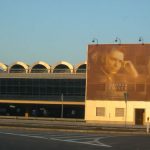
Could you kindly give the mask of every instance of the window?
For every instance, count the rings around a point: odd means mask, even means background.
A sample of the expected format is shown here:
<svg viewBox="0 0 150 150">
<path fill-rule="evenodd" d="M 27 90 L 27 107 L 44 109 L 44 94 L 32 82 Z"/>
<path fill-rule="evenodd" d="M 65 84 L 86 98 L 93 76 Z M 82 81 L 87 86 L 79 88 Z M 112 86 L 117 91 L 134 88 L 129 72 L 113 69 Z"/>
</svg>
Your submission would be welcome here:
<svg viewBox="0 0 150 150">
<path fill-rule="evenodd" d="M 103 107 L 96 107 L 96 116 L 105 116 L 105 108 Z"/>
<path fill-rule="evenodd" d="M 115 111 L 115 116 L 118 117 L 123 117 L 124 115 L 124 108 L 116 108 Z"/>
<path fill-rule="evenodd" d="M 48 100 L 54 100 L 54 95 L 56 98 L 56 100 L 59 100 L 59 98 L 57 98 L 61 96 L 62 92 L 64 96 L 64 100 L 68 100 L 80 101 L 84 101 L 85 91 L 85 79 L 38 79 L 34 78 L 34 79 L 19 78 L 5 79 L 1 78 L 0 81 L 0 98 L 3 99 L 3 98 L 8 99 L 12 98 L 19 99 L 26 99 L 26 98 L 30 99 L 37 98 L 39 101 L 40 99 L 42 100 L 46 98 Z M 14 97 L 11 96 L 13 95 Z"/>
</svg>

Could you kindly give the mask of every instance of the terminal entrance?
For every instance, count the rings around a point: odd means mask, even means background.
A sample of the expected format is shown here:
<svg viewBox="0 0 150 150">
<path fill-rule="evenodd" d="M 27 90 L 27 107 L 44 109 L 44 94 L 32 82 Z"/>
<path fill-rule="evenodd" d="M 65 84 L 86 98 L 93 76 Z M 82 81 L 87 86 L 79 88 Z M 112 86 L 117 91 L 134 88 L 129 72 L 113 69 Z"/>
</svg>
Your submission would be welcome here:
<svg viewBox="0 0 150 150">
<path fill-rule="evenodd" d="M 0 116 L 14 116 L 37 117 L 57 118 L 70 118 L 83 119 L 84 117 L 84 105 L 68 105 L 52 104 L 48 105 L 44 104 L 2 104 L 1 102 L 0 107 Z"/>
<path fill-rule="evenodd" d="M 143 125 L 144 121 L 145 109 L 135 109 L 135 125 Z"/>
</svg>

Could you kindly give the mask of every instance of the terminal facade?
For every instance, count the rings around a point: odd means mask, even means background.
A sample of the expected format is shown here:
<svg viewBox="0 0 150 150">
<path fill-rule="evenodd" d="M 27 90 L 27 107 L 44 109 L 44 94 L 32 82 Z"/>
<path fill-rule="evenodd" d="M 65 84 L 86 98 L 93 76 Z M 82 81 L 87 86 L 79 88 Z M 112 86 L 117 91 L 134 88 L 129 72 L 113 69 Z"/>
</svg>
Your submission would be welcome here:
<svg viewBox="0 0 150 150">
<path fill-rule="evenodd" d="M 0 63 L 0 115 L 14 116 L 37 117 L 66 118 L 79 118 L 84 119 L 88 123 L 110 124 L 115 125 L 145 125 L 150 117 L 150 44 L 145 44 L 93 44 L 88 46 L 87 62 L 84 62 L 74 66 L 66 61 L 62 61 L 54 65 L 50 65 L 42 61 L 36 62 L 31 65 L 18 61 L 8 66 L 4 63 Z"/>
<path fill-rule="evenodd" d="M 86 66 L 86 62 L 81 63 L 75 66 L 65 61 L 62 61 L 52 66 L 42 61 L 37 62 L 31 65 L 30 66 L 23 62 L 18 61 L 8 66 L 0 62 L 0 115 L 15 116 L 38 117 L 43 117 L 66 118 L 84 118 L 85 100 L 85 92 Z"/>
</svg>

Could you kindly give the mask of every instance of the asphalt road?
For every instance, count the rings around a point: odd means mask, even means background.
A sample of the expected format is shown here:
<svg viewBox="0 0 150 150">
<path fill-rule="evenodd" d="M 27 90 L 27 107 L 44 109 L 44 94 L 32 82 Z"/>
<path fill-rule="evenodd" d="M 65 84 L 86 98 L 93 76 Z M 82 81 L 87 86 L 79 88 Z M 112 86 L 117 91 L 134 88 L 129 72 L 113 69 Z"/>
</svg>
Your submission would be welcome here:
<svg viewBox="0 0 150 150">
<path fill-rule="evenodd" d="M 84 133 L 57 131 L 48 130 L 26 129 L 20 128 L 16 129 L 12 128 L 0 128 L 0 150 L 31 150 L 29 149 L 38 150 L 69 150 L 67 149 L 76 150 L 107 150 L 105 149 L 112 150 L 150 150 L 150 136 L 148 135 L 134 135 L 106 134 L 99 134 L 101 133 L 95 134 Z"/>
</svg>

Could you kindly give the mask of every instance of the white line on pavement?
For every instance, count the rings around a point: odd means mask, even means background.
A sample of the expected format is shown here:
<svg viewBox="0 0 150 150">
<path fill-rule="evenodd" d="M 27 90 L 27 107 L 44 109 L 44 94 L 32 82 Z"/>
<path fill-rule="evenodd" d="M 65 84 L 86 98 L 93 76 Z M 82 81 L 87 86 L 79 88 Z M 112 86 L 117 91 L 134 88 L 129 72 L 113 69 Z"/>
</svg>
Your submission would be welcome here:
<svg viewBox="0 0 150 150">
<path fill-rule="evenodd" d="M 100 141 L 95 143 L 90 142 L 84 142 L 76 141 L 73 139 L 69 139 L 67 140 L 63 139 L 59 139 L 58 137 L 58 140 L 56 136 L 56 138 L 50 138 L 41 136 L 33 135 L 23 134 L 19 134 L 8 132 L 0 132 L 0 134 L 11 135 L 16 136 L 27 137 L 31 138 L 44 139 L 49 140 L 47 139 L 53 140 L 62 141 L 76 143 L 82 144 L 86 144 L 90 145 L 99 146 L 108 147 L 108 148 L 112 147 L 112 146 L 101 143 Z M 102 138 L 100 137 L 98 138 L 96 139 L 98 139 Z M 93 138 L 88 138 L 91 139 Z M 84 139 L 83 137 L 82 139 Z M 92 141 L 94 142 L 94 140 Z"/>
<path fill-rule="evenodd" d="M 108 147 L 108 148 L 112 147 L 112 146 L 101 143 L 100 142 L 95 144 L 93 143 L 85 142 L 73 141 L 72 139 L 68 140 L 64 140 L 55 138 L 51 138 L 51 140 L 63 141 L 68 142 L 77 143 L 81 144 L 85 144 L 97 146 Z"/>
<path fill-rule="evenodd" d="M 36 138 L 44 139 L 48 139 L 48 138 L 40 136 L 37 136 L 33 135 L 35 136 L 31 135 L 23 134 L 19 134 L 7 132 L 8 133 L 4 132 L 0 132 L 0 134 L 12 135 L 25 137 Z"/>
</svg>

